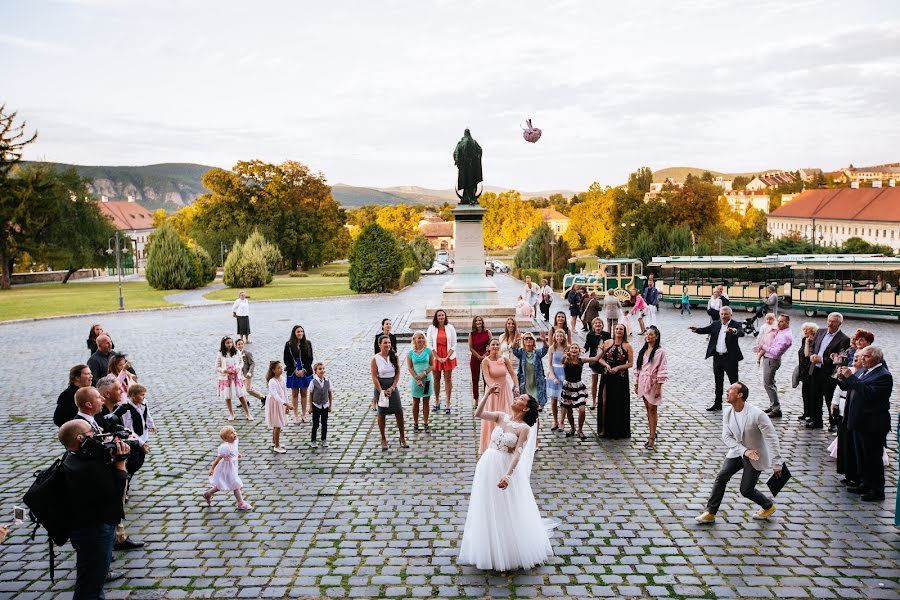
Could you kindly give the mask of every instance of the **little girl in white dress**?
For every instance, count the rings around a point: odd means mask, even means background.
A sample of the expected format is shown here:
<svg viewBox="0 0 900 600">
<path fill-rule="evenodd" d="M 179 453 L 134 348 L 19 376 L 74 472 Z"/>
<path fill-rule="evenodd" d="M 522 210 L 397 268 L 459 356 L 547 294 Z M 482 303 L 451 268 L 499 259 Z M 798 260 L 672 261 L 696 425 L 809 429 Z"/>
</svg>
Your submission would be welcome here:
<svg viewBox="0 0 900 600">
<path fill-rule="evenodd" d="M 483 411 L 489 394 L 499 393 L 499 384 L 495 384 L 484 393 L 474 416 L 496 422 L 489 446 L 478 461 L 473 480 L 468 510 L 458 560 L 460 564 L 473 565 L 482 570 L 505 571 L 530 568 L 543 562 L 553 554 L 548 530 L 554 526 L 542 519 L 530 485 L 530 475 L 537 433 L 535 425 L 539 406 L 534 398 L 524 394 L 517 397 L 511 407 L 512 414 Z"/>
<path fill-rule="evenodd" d="M 217 456 L 209 470 L 211 488 L 202 494 L 207 504 L 211 506 L 211 500 L 214 493 L 225 490 L 233 491 L 238 509 L 244 511 L 252 510 L 252 506 L 242 499 L 241 490 L 243 484 L 238 474 L 238 460 L 240 456 L 238 446 L 236 430 L 231 426 L 224 426 L 220 432 L 220 437 L 223 441 L 217 452 Z"/>
</svg>

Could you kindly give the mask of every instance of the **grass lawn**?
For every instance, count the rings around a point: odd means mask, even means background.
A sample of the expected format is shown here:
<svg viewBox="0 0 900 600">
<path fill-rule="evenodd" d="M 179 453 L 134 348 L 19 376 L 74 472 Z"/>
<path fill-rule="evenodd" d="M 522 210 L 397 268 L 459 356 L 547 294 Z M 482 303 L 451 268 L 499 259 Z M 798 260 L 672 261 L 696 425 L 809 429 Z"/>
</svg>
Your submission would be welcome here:
<svg viewBox="0 0 900 600">
<path fill-rule="evenodd" d="M 29 318 L 111 311 L 118 311 L 118 284 L 114 282 L 91 283 L 71 282 L 64 285 L 59 283 L 39 284 L 15 287 L 11 290 L 0 291 L 0 321 Z M 123 296 L 126 309 L 150 308 L 176 306 L 163 300 L 164 296 L 177 292 L 172 290 L 162 291 L 152 289 L 146 282 L 124 282 L 123 287 Z"/>
<path fill-rule="evenodd" d="M 328 296 L 339 296 L 356 294 L 349 287 L 349 281 L 347 277 L 325 277 L 322 273 L 331 272 L 345 272 L 349 269 L 347 264 L 334 264 L 310 270 L 307 277 L 290 277 L 286 275 L 275 276 L 272 283 L 262 288 L 252 288 L 246 290 L 249 298 L 253 300 L 271 300 L 313 298 Z M 204 297 L 211 300 L 233 300 L 236 296 L 237 290 L 229 288 L 206 293 Z"/>
</svg>

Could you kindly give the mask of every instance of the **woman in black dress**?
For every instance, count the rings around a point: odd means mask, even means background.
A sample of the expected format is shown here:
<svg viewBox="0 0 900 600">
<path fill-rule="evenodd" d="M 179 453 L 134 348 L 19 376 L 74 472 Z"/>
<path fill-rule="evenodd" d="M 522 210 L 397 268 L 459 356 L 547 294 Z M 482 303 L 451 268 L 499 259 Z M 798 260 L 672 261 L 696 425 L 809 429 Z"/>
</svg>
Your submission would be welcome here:
<svg viewBox="0 0 900 600">
<path fill-rule="evenodd" d="M 388 318 L 384 318 L 381 323 L 381 331 L 375 335 L 374 342 L 374 354 L 378 354 L 380 350 L 380 340 L 382 336 L 388 336 L 391 343 L 392 348 L 394 352 L 397 352 L 397 340 L 395 334 L 391 333 L 392 329 L 392 321 Z"/>
<path fill-rule="evenodd" d="M 598 436 L 612 439 L 631 438 L 630 421 L 630 399 L 629 370 L 633 363 L 633 349 L 628 340 L 624 323 L 619 323 L 615 326 L 612 339 L 605 341 L 601 348 L 601 358 L 598 362 L 604 369 L 602 392 L 602 406 L 598 416 Z"/>
<path fill-rule="evenodd" d="M 312 378 L 313 352 L 312 344 L 305 335 L 305 331 L 301 325 L 295 325 L 292 329 L 289 340 L 285 343 L 283 358 L 286 376 L 286 386 L 291 392 L 296 424 L 309 422 L 306 391 Z M 298 405 L 302 397 L 303 410 L 298 412 Z"/>
<path fill-rule="evenodd" d="M 586 337 L 584 350 L 591 357 L 596 356 L 600 348 L 605 341 L 610 339 L 610 333 L 604 330 L 604 321 L 598 316 L 591 320 L 591 328 Z M 595 410 L 597 406 L 598 394 L 598 383 L 600 383 L 603 370 L 602 366 L 597 362 L 591 362 L 590 367 L 592 372 L 591 383 L 591 400 L 592 398 L 591 410 Z"/>
</svg>

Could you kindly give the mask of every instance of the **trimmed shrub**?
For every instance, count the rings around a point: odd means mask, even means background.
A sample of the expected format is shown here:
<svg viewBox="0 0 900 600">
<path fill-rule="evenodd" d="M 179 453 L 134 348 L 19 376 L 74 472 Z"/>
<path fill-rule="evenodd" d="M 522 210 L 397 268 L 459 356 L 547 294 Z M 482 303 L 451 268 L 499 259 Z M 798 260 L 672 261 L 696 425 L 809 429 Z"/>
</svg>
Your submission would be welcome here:
<svg viewBox="0 0 900 600">
<path fill-rule="evenodd" d="M 289 277 L 294 278 L 300 278 L 309 277 L 309 274 L 301 271 L 291 271 L 288 275 Z"/>
<path fill-rule="evenodd" d="M 191 288 L 203 287 L 215 279 L 216 268 L 208 252 L 202 247 L 198 245 L 192 244 L 189 249 L 192 266 L 192 275 Z"/>
<path fill-rule="evenodd" d="M 244 248 L 258 246 L 263 253 L 269 273 L 266 283 L 270 283 L 282 259 L 281 251 L 275 245 L 270 243 L 260 234 L 258 230 L 254 230 L 244 243 Z"/>
<path fill-rule="evenodd" d="M 415 267 L 419 270 L 429 269 L 432 265 L 436 256 L 436 252 L 434 248 L 421 233 L 410 241 L 409 245 L 414 263 L 411 265 L 406 265 Z"/>
<path fill-rule="evenodd" d="M 247 288 L 262 287 L 271 282 L 276 268 L 281 260 L 281 252 L 272 244 L 268 243 L 258 231 L 254 231 L 243 243 L 236 241 L 228 255 L 224 265 L 223 274 L 223 282 L 231 288 Z"/>
<path fill-rule="evenodd" d="M 164 223 L 157 231 L 147 250 L 148 256 L 145 274 L 149 285 L 155 289 L 163 290 L 174 289 L 191 289 L 196 287 L 195 264 L 187 246 L 170 224 Z"/>
<path fill-rule="evenodd" d="M 223 266 L 223 283 L 230 287 L 240 287 L 240 284 L 235 281 L 236 274 L 243 257 L 243 244 L 237 240 L 230 249 Z"/>
<path fill-rule="evenodd" d="M 391 233 L 375 223 L 366 226 L 359 234 L 351 246 L 349 256 L 350 267 L 349 272 L 349 285 L 351 290 L 361 293 L 383 292 L 396 286 L 404 268 L 404 245 Z"/>
<path fill-rule="evenodd" d="M 420 270 L 416 267 L 408 267 L 404 268 L 399 281 L 399 288 L 403 288 L 413 284 L 420 278 Z"/>
</svg>

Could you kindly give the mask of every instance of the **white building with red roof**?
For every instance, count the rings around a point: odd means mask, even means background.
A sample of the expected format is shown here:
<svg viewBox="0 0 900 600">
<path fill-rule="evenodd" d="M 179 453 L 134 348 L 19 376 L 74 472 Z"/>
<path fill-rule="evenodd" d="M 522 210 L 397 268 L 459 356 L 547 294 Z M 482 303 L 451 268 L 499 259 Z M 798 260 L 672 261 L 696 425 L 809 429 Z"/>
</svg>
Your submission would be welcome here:
<svg viewBox="0 0 900 600">
<path fill-rule="evenodd" d="M 99 205 L 102 214 L 112 223 L 115 228 L 132 240 L 135 253 L 135 266 L 142 268 L 146 262 L 146 248 L 151 234 L 155 231 L 152 213 L 131 198 L 127 201 L 108 201 L 104 196 Z"/>
<path fill-rule="evenodd" d="M 879 188 L 846 188 L 806 190 L 787 203 L 768 214 L 767 230 L 775 238 L 798 235 L 805 239 L 814 239 L 819 243 L 834 245 L 842 244 L 852 237 L 858 237 L 870 243 L 888 246 L 900 253 L 900 189 L 893 187 Z"/>
</svg>

